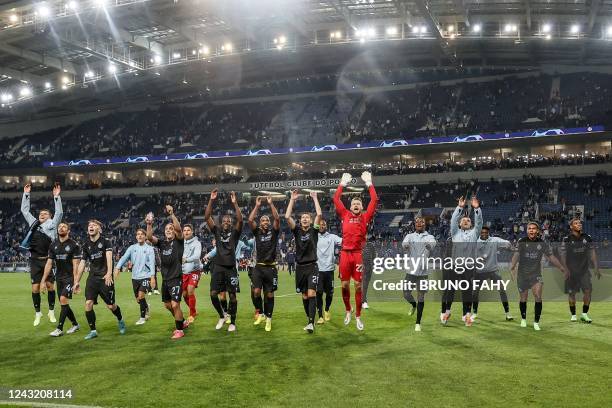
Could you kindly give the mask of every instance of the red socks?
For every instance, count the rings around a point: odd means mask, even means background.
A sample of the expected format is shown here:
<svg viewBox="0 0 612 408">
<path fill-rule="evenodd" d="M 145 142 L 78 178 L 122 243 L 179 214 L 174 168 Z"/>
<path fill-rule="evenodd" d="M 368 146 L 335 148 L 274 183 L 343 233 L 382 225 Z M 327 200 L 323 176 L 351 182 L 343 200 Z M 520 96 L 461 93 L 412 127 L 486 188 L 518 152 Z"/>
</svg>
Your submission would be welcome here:
<svg viewBox="0 0 612 408">
<path fill-rule="evenodd" d="M 185 296 L 186 302 L 189 308 L 189 315 L 192 316 L 196 316 L 196 299 L 195 295 L 188 295 L 186 297 Z"/>
<path fill-rule="evenodd" d="M 355 293 L 356 311 L 356 317 L 360 317 L 362 306 L 362 293 L 361 289 L 356 289 Z"/>
<path fill-rule="evenodd" d="M 347 312 L 351 310 L 350 299 L 350 288 L 351 287 L 347 288 L 342 287 L 342 297 L 345 307 L 345 309 Z"/>
</svg>

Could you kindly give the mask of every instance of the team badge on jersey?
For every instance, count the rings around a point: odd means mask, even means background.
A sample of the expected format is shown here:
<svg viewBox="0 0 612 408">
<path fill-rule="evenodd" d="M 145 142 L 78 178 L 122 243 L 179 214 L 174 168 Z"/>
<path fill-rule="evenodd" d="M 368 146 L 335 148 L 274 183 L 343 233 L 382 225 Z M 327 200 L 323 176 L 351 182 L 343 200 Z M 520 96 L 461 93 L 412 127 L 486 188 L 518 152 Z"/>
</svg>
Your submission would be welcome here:
<svg viewBox="0 0 612 408">
<path fill-rule="evenodd" d="M 102 243 L 99 243 L 98 246 L 99 249 L 102 249 L 103 246 Z"/>
</svg>

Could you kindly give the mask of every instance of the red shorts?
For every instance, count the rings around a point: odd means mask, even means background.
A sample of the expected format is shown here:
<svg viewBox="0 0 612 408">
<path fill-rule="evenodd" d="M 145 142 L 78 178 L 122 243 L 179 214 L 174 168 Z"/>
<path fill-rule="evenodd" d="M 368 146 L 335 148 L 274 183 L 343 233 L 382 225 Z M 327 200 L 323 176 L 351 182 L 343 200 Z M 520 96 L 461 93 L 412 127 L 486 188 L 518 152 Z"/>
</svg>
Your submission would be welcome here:
<svg viewBox="0 0 612 408">
<path fill-rule="evenodd" d="M 188 286 L 192 286 L 196 288 L 197 288 L 199 283 L 201 271 L 195 271 L 188 274 L 183 274 L 182 277 L 182 290 L 185 294 Z"/>
<path fill-rule="evenodd" d="M 362 250 L 348 251 L 342 250 L 340 255 L 339 268 L 340 277 L 341 281 L 348 281 L 352 278 L 354 281 L 361 282 L 362 278 L 362 270 L 363 266 L 362 257 Z"/>
</svg>

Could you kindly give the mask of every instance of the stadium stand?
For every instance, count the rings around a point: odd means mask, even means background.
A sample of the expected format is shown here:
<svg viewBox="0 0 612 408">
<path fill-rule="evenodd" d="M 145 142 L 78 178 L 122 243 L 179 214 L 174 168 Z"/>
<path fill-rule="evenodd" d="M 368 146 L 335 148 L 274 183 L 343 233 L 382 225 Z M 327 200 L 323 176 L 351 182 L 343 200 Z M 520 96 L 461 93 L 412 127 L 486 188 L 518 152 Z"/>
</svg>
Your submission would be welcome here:
<svg viewBox="0 0 612 408">
<path fill-rule="evenodd" d="M 314 92 L 295 96 L 304 88 L 294 80 L 278 86 L 287 91 L 276 91 L 276 97 L 259 96 L 248 99 L 209 99 L 196 106 L 192 103 L 165 103 L 157 108 L 134 112 L 116 112 L 69 127 L 53 129 L 23 138 L 1 140 L 3 167 L 37 165 L 43 161 L 174 152 L 247 148 L 252 149 L 309 145 L 439 135 L 457 135 L 487 132 L 590 125 L 611 123 L 609 106 L 612 101 L 612 76 L 605 74 L 567 74 L 555 76 L 542 74 L 536 76 L 489 79 L 478 82 L 467 82 L 465 78 L 456 79 L 450 83 L 428 82 L 406 83 L 390 87 L 371 87 L 381 83 L 374 80 L 365 82 L 370 88 Z M 245 94 L 256 93 L 255 87 Z M 559 87 L 554 89 L 552 84 L 559 82 Z"/>
</svg>

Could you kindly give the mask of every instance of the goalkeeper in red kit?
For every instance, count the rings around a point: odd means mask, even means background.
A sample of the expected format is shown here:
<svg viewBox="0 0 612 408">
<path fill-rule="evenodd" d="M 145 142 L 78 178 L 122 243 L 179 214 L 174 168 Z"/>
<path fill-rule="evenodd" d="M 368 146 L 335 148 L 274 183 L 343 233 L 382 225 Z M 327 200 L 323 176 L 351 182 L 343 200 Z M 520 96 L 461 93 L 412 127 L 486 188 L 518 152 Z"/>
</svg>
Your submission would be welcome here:
<svg viewBox="0 0 612 408">
<path fill-rule="evenodd" d="M 362 251 L 366 241 L 367 226 L 373 219 L 378 201 L 378 197 L 372 183 L 372 175 L 366 171 L 361 176 L 369 191 L 370 199 L 367 210 L 363 213 L 363 204 L 360 198 L 356 197 L 351 200 L 350 209 L 346 208 L 341 200 L 343 189 L 353 179 L 350 174 L 344 173 L 334 196 L 333 201 L 338 215 L 342 221 L 342 246 L 339 265 L 339 274 L 342 286 L 342 296 L 346 312 L 344 324 L 349 325 L 351 318 L 350 291 L 350 279 L 354 281 L 356 309 L 356 326 L 358 330 L 363 330 L 364 326 L 361 320 L 362 298 L 362 272 L 363 268 Z"/>
</svg>

